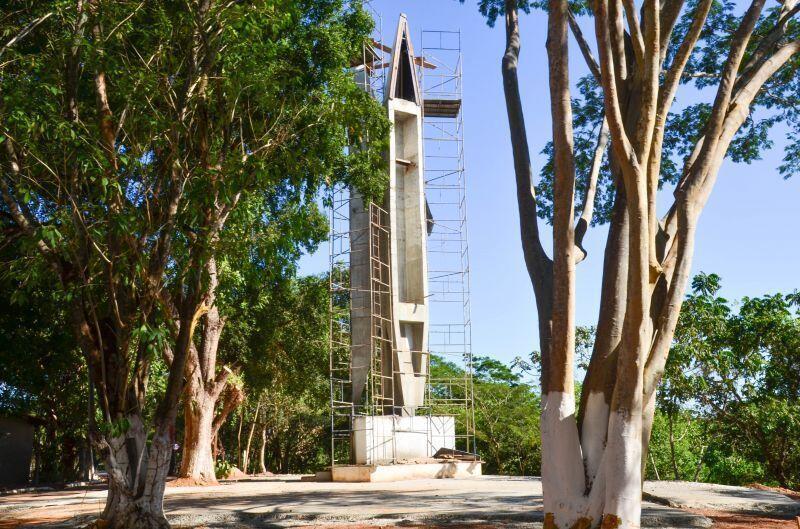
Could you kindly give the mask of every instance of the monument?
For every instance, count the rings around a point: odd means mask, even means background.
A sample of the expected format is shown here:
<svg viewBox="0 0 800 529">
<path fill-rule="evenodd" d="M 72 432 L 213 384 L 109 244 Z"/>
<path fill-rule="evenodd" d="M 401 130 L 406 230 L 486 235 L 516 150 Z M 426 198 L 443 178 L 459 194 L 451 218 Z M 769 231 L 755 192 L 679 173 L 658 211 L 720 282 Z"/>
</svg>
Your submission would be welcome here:
<svg viewBox="0 0 800 529">
<path fill-rule="evenodd" d="M 391 48 L 376 41 L 369 49 L 362 64 L 355 68 L 355 75 L 369 90 L 369 77 L 378 69 L 385 69 L 382 91 L 388 118 L 392 125 L 388 153 L 389 186 L 381 203 L 367 202 L 353 190 L 349 190 L 347 205 L 347 239 L 349 243 L 347 274 L 349 301 L 349 368 L 347 380 L 336 378 L 332 352 L 332 429 L 335 441 L 337 432 L 336 407 L 349 408 L 348 430 L 349 444 L 348 464 L 337 464 L 334 445 L 333 481 L 368 481 L 424 477 L 450 477 L 480 474 L 480 464 L 476 456 L 457 449 L 455 416 L 435 413 L 430 400 L 429 301 L 430 297 L 427 240 L 436 222 L 426 199 L 423 120 L 427 109 L 439 117 L 448 117 L 447 107 L 454 108 L 453 101 L 425 101 L 418 76 L 419 68 L 436 68 L 422 57 L 415 56 L 407 19 L 401 15 Z M 455 108 L 454 119 L 460 109 L 460 99 Z M 332 277 L 332 291 L 336 292 L 336 281 Z"/>
</svg>

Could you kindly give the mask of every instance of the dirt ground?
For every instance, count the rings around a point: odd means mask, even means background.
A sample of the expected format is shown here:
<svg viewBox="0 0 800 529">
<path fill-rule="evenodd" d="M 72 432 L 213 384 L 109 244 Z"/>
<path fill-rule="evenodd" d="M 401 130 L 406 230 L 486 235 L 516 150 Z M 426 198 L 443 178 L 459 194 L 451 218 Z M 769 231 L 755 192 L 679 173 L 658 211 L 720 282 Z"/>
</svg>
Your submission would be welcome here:
<svg viewBox="0 0 800 529">
<path fill-rule="evenodd" d="M 776 517 L 763 516 L 704 509 L 690 509 L 691 512 L 705 516 L 713 521 L 712 529 L 800 529 L 800 519 L 795 517 L 788 518 L 784 517 L 780 518 Z"/>
</svg>

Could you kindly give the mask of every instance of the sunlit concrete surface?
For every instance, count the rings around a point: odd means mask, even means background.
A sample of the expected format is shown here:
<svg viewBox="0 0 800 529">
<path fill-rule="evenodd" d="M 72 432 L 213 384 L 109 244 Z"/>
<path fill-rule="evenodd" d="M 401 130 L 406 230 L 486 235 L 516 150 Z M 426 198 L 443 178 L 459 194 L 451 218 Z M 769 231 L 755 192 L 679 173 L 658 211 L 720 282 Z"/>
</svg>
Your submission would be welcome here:
<svg viewBox="0 0 800 529">
<path fill-rule="evenodd" d="M 723 511 L 756 514 L 771 514 L 800 515 L 800 503 L 786 496 L 766 490 L 760 490 L 744 487 L 693 482 L 671 481 L 656 481 L 645 483 L 645 493 L 652 495 L 652 499 L 671 506 L 680 508 L 721 510 Z"/>
<path fill-rule="evenodd" d="M 384 483 L 342 483 L 303 481 L 301 476 L 278 476 L 267 478 L 256 478 L 210 487 L 167 488 L 165 509 L 171 522 L 186 527 L 297 527 L 314 523 L 343 524 L 356 522 L 379 525 L 399 525 L 417 523 L 471 524 L 488 523 L 494 526 L 539 528 L 542 517 L 542 494 L 540 478 L 488 476 L 466 479 L 430 479 Z M 0 529 L 29 526 L 37 522 L 36 527 L 77 527 L 102 512 L 106 491 L 95 489 L 61 491 L 0 497 Z M 750 489 L 675 482 L 649 483 L 645 487 L 647 492 L 693 507 L 712 506 L 722 510 L 753 509 L 758 505 L 800 505 L 780 494 Z M 706 518 L 667 506 L 647 502 L 644 506 L 642 527 L 709 527 L 710 521 Z"/>
</svg>

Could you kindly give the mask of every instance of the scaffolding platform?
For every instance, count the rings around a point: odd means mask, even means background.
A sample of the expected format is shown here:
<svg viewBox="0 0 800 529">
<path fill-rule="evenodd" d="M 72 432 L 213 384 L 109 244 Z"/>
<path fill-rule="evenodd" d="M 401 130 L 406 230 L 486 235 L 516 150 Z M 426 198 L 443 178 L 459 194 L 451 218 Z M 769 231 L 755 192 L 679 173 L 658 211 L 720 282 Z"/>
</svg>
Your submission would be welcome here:
<svg viewBox="0 0 800 529">
<path fill-rule="evenodd" d="M 453 118 L 457 118 L 461 109 L 461 99 L 425 99 L 423 107 L 424 117 Z"/>
</svg>

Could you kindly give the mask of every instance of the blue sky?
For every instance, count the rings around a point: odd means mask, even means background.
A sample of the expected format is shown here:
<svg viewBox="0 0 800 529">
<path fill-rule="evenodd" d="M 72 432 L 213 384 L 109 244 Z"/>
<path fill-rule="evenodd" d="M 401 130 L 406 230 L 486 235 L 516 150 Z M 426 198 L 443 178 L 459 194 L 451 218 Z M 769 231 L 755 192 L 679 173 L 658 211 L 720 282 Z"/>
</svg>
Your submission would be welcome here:
<svg viewBox="0 0 800 529">
<path fill-rule="evenodd" d="M 473 353 L 508 361 L 538 347 L 535 305 L 520 247 L 511 151 L 500 74 L 500 62 L 505 44 L 502 22 L 490 29 L 478 12 L 475 0 L 461 4 L 455 0 L 373 0 L 373 7 L 382 15 L 384 39 L 391 40 L 400 13 L 407 14 L 413 37 L 418 39 L 420 30 L 461 30 L 464 65 L 464 89 L 465 149 L 468 189 L 469 242 L 472 278 Z M 800 285 L 800 239 L 797 234 L 797 211 L 800 206 L 800 178 L 784 181 L 777 173 L 784 140 L 778 130 L 771 136 L 776 147 L 761 160 L 750 165 L 725 163 L 720 173 L 718 183 L 700 220 L 693 270 L 718 273 L 723 278 L 723 295 L 730 299 L 796 290 Z M 539 12 L 521 16 L 522 48 L 519 72 L 535 174 L 540 169 L 544 159 L 538 154 L 551 136 L 545 48 L 545 15 Z M 593 325 L 597 318 L 605 229 L 599 226 L 588 231 L 585 242 L 590 257 L 578 266 L 576 315 L 579 325 Z M 318 273 L 327 269 L 327 246 L 323 245 L 315 255 L 305 257 L 301 263 L 301 273 Z M 587 72 L 574 42 L 570 44 L 572 79 L 576 80 Z M 541 225 L 547 249 L 551 248 L 549 225 Z M 662 210 L 668 206 L 672 194 L 664 193 L 660 200 Z"/>
</svg>

